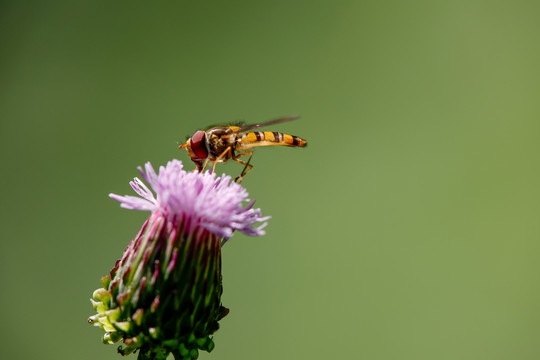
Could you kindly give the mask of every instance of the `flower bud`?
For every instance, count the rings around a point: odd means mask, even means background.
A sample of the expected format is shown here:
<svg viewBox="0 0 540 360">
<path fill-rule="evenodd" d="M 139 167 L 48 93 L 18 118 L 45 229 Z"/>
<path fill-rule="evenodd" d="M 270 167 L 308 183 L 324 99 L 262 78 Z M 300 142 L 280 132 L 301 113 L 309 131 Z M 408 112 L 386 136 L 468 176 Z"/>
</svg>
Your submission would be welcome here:
<svg viewBox="0 0 540 360">
<path fill-rule="evenodd" d="M 247 200 L 247 192 L 240 185 L 230 181 L 230 177 L 224 176 L 217 178 L 214 173 L 183 172 L 181 163 L 175 160 L 160 168 L 158 175 L 148 162 L 143 176 L 157 194 L 157 200 L 146 185 L 137 178 L 130 184 L 141 197 L 110 195 L 126 208 L 153 211 L 108 275 L 101 279 L 102 288 L 94 291 L 91 301 L 96 312 L 88 321 L 104 330 L 103 343 L 112 344 L 122 340 L 123 344 L 117 349 L 123 356 L 139 350 L 138 359 L 165 359 L 170 352 L 177 359 L 197 359 L 200 350 L 210 351 L 215 347 L 211 336 L 219 327 L 218 321 L 228 314 L 228 309 L 222 306 L 221 247 L 236 229 L 250 235 L 263 235 L 265 223 L 257 228 L 253 225 L 266 221 L 269 217 L 262 217 L 259 209 L 252 209 L 253 201 L 245 209 L 241 204 Z"/>
</svg>

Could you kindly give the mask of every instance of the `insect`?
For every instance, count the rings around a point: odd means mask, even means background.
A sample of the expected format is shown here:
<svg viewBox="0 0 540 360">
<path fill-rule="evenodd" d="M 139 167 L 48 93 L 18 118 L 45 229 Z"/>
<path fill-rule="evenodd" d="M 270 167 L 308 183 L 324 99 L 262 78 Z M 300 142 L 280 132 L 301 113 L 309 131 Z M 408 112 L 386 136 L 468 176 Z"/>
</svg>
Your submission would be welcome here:
<svg viewBox="0 0 540 360">
<path fill-rule="evenodd" d="M 229 158 L 245 166 L 239 177 L 234 180 L 240 183 L 244 176 L 254 167 L 250 163 L 253 154 L 253 150 L 245 151 L 254 147 L 280 145 L 294 147 L 306 147 L 307 141 L 298 137 L 280 132 L 260 131 L 251 131 L 262 127 L 290 121 L 298 119 L 298 116 L 285 117 L 258 124 L 239 126 L 221 126 L 213 127 L 205 131 L 199 130 L 192 135 L 185 143 L 179 146 L 179 149 L 186 148 L 191 159 L 196 164 L 198 171 L 204 171 L 210 161 L 213 163 L 213 169 L 215 169 L 216 164 L 220 162 L 226 162 Z M 247 163 L 239 158 L 249 156 Z"/>
</svg>

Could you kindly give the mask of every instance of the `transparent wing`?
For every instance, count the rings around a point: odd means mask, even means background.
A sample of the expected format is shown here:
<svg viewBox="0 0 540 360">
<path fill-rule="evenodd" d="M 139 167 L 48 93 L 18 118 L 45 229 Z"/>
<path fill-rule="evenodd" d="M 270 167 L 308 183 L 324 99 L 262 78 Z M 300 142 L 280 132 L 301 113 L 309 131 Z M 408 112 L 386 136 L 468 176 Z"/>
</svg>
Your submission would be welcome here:
<svg viewBox="0 0 540 360">
<path fill-rule="evenodd" d="M 266 126 L 282 123 L 295 120 L 301 117 L 299 116 L 292 116 L 288 117 L 284 117 L 265 122 L 257 124 L 245 125 L 241 126 L 239 130 L 236 132 L 244 132 L 260 128 Z"/>
</svg>

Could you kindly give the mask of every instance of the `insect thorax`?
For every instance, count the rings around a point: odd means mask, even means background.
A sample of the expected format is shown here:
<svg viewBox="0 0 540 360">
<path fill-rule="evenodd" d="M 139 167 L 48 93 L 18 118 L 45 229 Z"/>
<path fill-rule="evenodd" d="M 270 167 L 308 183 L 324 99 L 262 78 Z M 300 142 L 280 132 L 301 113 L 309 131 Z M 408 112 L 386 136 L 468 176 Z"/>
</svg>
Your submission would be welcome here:
<svg viewBox="0 0 540 360">
<path fill-rule="evenodd" d="M 236 134 L 231 128 L 227 127 L 216 127 L 211 129 L 206 132 L 206 137 L 208 145 L 210 155 L 214 157 L 219 157 L 222 153 L 226 151 L 229 146 L 231 147 L 231 154 L 234 154 L 234 150 L 236 138 Z"/>
</svg>

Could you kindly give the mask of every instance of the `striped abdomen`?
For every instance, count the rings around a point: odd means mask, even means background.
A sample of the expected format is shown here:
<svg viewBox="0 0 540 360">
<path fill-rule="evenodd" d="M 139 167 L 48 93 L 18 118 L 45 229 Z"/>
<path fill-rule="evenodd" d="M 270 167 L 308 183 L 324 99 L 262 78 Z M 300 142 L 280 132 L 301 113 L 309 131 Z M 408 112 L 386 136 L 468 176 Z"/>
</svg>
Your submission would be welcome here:
<svg viewBox="0 0 540 360">
<path fill-rule="evenodd" d="M 307 141 L 296 136 L 278 132 L 262 131 L 257 131 L 255 132 L 251 132 L 240 134 L 238 136 L 235 150 L 241 151 L 258 146 L 267 146 L 278 145 L 296 147 L 303 147 L 307 145 Z"/>
</svg>

